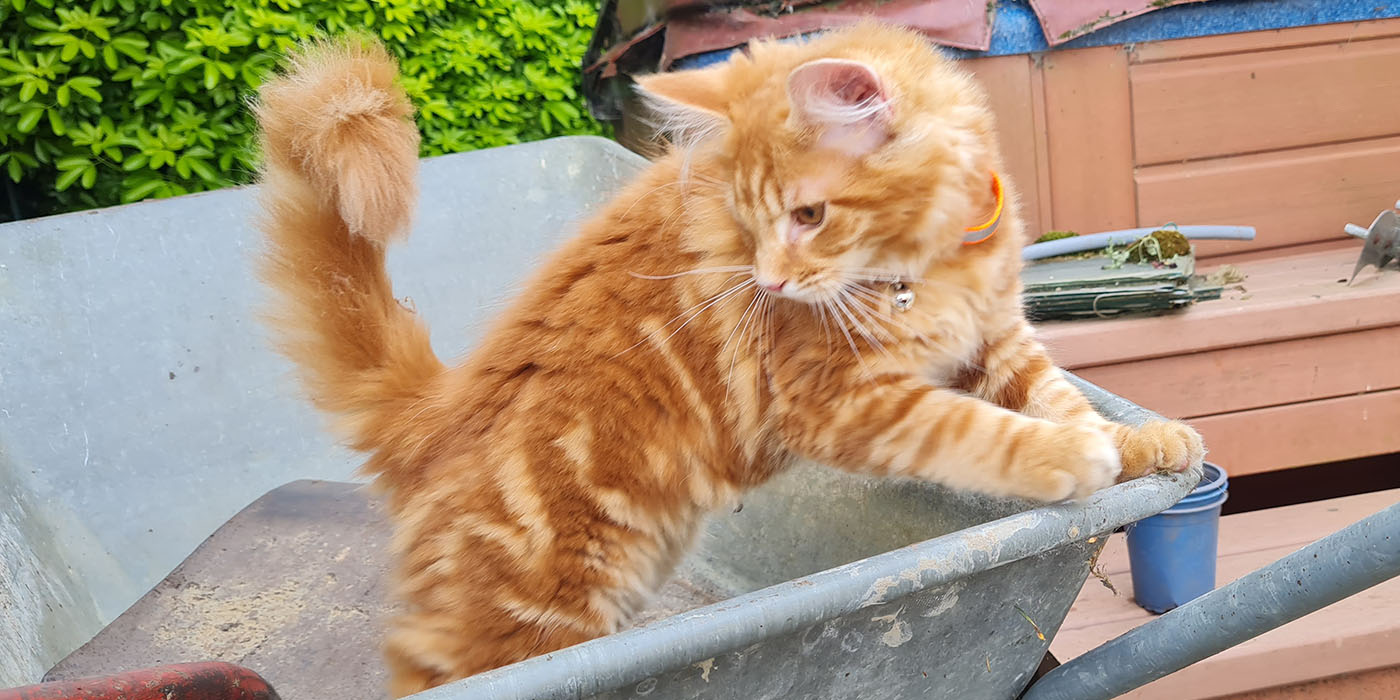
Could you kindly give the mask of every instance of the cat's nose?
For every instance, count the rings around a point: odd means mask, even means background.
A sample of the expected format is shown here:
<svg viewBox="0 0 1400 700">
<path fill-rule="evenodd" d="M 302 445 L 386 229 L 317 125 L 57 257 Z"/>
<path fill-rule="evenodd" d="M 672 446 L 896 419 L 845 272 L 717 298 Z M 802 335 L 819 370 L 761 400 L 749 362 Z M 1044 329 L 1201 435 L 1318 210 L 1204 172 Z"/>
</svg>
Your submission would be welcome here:
<svg viewBox="0 0 1400 700">
<path fill-rule="evenodd" d="M 770 292 L 776 293 L 781 291 L 787 283 L 786 279 L 775 283 L 770 283 L 760 282 L 759 286 Z"/>
</svg>

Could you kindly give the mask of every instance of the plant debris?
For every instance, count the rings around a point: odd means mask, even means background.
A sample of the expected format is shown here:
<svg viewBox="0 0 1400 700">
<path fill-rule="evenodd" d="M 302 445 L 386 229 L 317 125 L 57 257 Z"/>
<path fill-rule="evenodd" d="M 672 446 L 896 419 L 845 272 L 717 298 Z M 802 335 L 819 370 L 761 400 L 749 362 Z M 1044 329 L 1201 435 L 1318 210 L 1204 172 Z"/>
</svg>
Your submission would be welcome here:
<svg viewBox="0 0 1400 700">
<path fill-rule="evenodd" d="M 1077 237 L 1077 232 L 1064 230 L 1059 231 L 1050 231 L 1036 239 L 1033 243 L 1042 243 L 1066 238 Z"/>
<path fill-rule="evenodd" d="M 1236 266 L 1227 264 L 1220 267 L 1206 276 L 1207 283 L 1213 286 L 1225 286 L 1244 282 L 1248 278 Z"/>
<path fill-rule="evenodd" d="M 1119 269 L 1126 263 L 1162 263 L 1158 267 L 1169 265 L 1172 259 L 1191 253 L 1192 249 L 1189 240 L 1178 231 L 1174 223 L 1167 226 L 1122 247 L 1110 245 L 1104 249 L 1104 253 L 1112 262 L 1103 269 Z"/>
<path fill-rule="evenodd" d="M 1094 554 L 1089 562 L 1089 574 L 1099 580 L 1106 588 L 1112 592 L 1115 597 L 1119 596 L 1119 593 L 1099 563 L 1099 559 L 1104 549 L 1100 548 Z M 1092 542 L 1093 538 L 1089 541 Z"/>
<path fill-rule="evenodd" d="M 1047 639 L 1038 626 L 1026 612 L 1020 608 L 1020 606 L 1016 604 L 1015 608 L 1027 621 L 1031 625 L 1040 641 L 1044 641 Z"/>
</svg>

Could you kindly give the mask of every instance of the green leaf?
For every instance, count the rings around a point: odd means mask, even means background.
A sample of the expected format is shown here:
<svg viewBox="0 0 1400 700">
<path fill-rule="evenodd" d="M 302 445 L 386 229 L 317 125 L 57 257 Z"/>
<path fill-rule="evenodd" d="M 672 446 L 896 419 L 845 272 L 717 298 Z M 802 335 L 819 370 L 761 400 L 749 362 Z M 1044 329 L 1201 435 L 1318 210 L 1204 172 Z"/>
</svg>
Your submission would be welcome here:
<svg viewBox="0 0 1400 700">
<path fill-rule="evenodd" d="M 122 203 L 131 203 L 144 199 L 166 184 L 164 181 L 158 178 L 150 178 L 139 181 L 123 191 L 121 198 Z"/>
<path fill-rule="evenodd" d="M 137 34 L 127 33 L 113 38 L 109 45 L 123 54 L 136 61 L 144 61 L 147 57 L 148 40 Z"/>
<path fill-rule="evenodd" d="M 50 127 L 54 134 L 61 136 L 66 133 L 66 126 L 62 119 L 58 110 L 50 108 L 46 110 Z"/>
<path fill-rule="evenodd" d="M 204 181 L 211 184 L 219 184 L 219 178 L 213 169 L 206 163 L 202 160 L 195 158 L 191 158 L 187 160 L 190 169 L 192 170 Z"/>
<path fill-rule="evenodd" d="M 61 171 L 65 171 L 82 168 L 91 165 L 91 161 L 86 156 L 70 156 L 59 160 L 55 163 L 55 167 Z"/>
<path fill-rule="evenodd" d="M 71 86 L 74 91 L 97 102 L 102 102 L 102 96 L 97 89 L 102 83 L 100 79 L 90 76 L 81 76 L 70 79 L 65 85 Z"/>
<path fill-rule="evenodd" d="M 25 16 L 25 22 L 34 28 L 42 31 L 55 32 L 60 32 L 63 30 L 62 26 L 47 17 L 36 15 Z"/>
<path fill-rule="evenodd" d="M 55 185 L 56 189 L 61 192 L 65 190 L 73 184 L 81 176 L 83 171 L 79 169 L 64 171 L 56 180 Z"/>
<path fill-rule="evenodd" d="M 21 133 L 29 133 L 33 131 L 44 114 L 44 108 L 39 105 L 30 105 L 22 112 L 20 117 L 16 124 L 17 130 Z"/>
<path fill-rule="evenodd" d="M 213 62 L 207 62 L 204 66 L 204 78 L 203 83 L 206 90 L 212 90 L 219 84 L 219 71 Z"/>
<path fill-rule="evenodd" d="M 66 107 L 69 103 L 69 88 L 68 84 L 63 84 L 55 91 L 55 99 L 60 106 Z"/>
</svg>

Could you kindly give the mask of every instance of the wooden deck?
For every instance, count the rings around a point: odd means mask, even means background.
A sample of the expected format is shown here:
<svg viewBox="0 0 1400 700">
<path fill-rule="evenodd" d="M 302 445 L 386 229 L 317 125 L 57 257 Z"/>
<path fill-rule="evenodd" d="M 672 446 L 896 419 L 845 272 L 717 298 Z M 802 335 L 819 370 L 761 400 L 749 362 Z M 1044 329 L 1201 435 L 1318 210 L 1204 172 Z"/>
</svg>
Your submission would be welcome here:
<svg viewBox="0 0 1400 700">
<path fill-rule="evenodd" d="M 1042 334 L 1057 362 L 1112 391 L 1169 416 L 1187 419 L 1204 433 L 1214 459 L 1236 476 L 1400 451 L 1400 365 L 1393 358 L 1400 343 L 1400 272 L 1366 270 L 1352 288 L 1337 281 L 1349 278 L 1361 244 L 1343 233 L 1344 223 L 1366 224 L 1400 197 L 1400 74 L 1400 18 L 983 59 L 967 62 L 987 88 L 997 118 L 1008 170 L 1022 193 L 1022 206 L 1033 231 L 1066 230 L 1089 232 L 1165 224 L 1247 224 L 1259 231 L 1254 242 L 1204 242 L 1198 245 L 1202 269 L 1233 263 L 1248 276 L 1242 290 L 1167 317 L 1046 324 Z"/>
<path fill-rule="evenodd" d="M 1248 698 L 1363 698 L 1400 697 L 1384 690 L 1400 688 L 1400 581 L 1391 580 L 1122 696 L 1127 700 L 1195 700 L 1249 693 Z M 1226 516 L 1221 523 L 1217 583 L 1221 586 L 1400 500 L 1400 489 Z M 1155 617 L 1132 602 L 1132 588 L 1124 535 L 1113 535 L 1099 561 L 1119 595 L 1115 595 L 1094 578 L 1089 578 L 1050 648 L 1064 662 Z"/>
<path fill-rule="evenodd" d="M 1051 323 L 1040 327 L 1040 334 L 1056 361 L 1094 383 L 1167 416 L 1189 420 L 1204 435 L 1214 460 L 1235 476 L 1400 451 L 1400 363 L 1395 360 L 1400 343 L 1400 272 L 1364 270 L 1352 287 L 1340 282 L 1349 278 L 1360 247 L 1346 241 L 1234 261 L 1248 277 L 1240 289 L 1228 290 L 1221 300 L 1200 303 L 1184 311 L 1163 317 Z"/>
</svg>

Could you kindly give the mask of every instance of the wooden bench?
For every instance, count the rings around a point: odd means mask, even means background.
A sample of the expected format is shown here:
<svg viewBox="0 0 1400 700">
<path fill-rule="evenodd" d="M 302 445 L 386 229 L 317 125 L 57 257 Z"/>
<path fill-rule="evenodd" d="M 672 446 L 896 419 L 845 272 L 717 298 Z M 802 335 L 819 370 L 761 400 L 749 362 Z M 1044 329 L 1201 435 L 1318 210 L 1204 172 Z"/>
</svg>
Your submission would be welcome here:
<svg viewBox="0 0 1400 700">
<path fill-rule="evenodd" d="M 1193 700 L 1229 697 L 1233 700 L 1301 698 L 1365 698 L 1400 697 L 1400 579 L 1394 579 L 1285 625 L 1122 696 L 1126 700 Z M 1226 516 L 1221 523 L 1217 581 L 1221 586 L 1400 500 L 1400 489 Z M 1153 618 L 1131 600 L 1133 592 L 1124 535 L 1115 533 L 1099 558 L 1100 567 L 1117 590 L 1117 595 L 1092 577 L 1088 580 L 1051 645 L 1051 653 L 1064 662 Z"/>
</svg>

